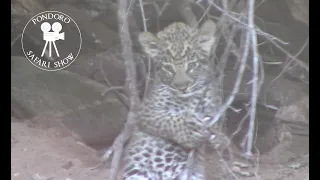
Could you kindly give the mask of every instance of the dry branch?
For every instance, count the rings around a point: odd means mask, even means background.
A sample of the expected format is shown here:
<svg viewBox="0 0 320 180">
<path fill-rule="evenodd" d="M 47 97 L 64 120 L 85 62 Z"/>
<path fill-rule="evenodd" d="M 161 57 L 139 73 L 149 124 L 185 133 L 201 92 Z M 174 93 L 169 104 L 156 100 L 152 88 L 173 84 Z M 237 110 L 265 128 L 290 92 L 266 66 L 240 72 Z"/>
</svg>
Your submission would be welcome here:
<svg viewBox="0 0 320 180">
<path fill-rule="evenodd" d="M 257 37 L 256 32 L 254 28 L 254 2 L 253 0 L 249 0 L 248 7 L 248 24 L 249 28 L 248 32 L 250 33 L 251 37 L 251 44 L 253 59 L 253 80 L 252 84 L 251 101 L 251 109 L 249 125 L 248 132 L 248 138 L 246 151 L 246 155 L 251 156 L 252 154 L 251 149 L 252 151 L 253 140 L 254 126 L 255 124 L 256 106 L 258 94 L 258 74 L 259 62 L 258 64 L 259 57 L 257 49 Z"/>
<path fill-rule="evenodd" d="M 242 44 L 244 44 L 243 53 L 241 57 L 240 64 L 241 62 L 240 67 L 238 73 L 238 75 L 233 89 L 232 92 L 224 104 L 215 115 L 212 119 L 208 125 L 208 127 L 212 127 L 220 118 L 229 107 L 230 106 L 239 90 L 240 85 L 242 81 L 243 74 L 245 70 L 247 59 L 249 53 L 250 37 L 250 33 L 251 32 L 247 31 L 245 37 L 245 42 Z"/>
<path fill-rule="evenodd" d="M 127 95 L 128 94 L 130 98 L 130 110 L 128 114 L 127 121 L 122 132 L 116 139 L 112 146 L 113 156 L 112 160 L 111 165 L 109 180 L 116 180 L 117 173 L 118 171 L 125 142 L 129 139 L 134 129 L 136 122 L 136 114 L 137 108 L 140 103 L 138 92 L 136 86 L 137 82 L 136 81 L 136 71 L 135 64 L 133 58 L 132 47 L 132 43 L 130 37 L 128 24 L 127 17 L 127 8 L 128 4 L 127 0 L 118 0 L 118 19 L 119 31 L 122 48 L 122 54 L 125 61 L 126 73 L 126 85 L 128 89 Z"/>
</svg>

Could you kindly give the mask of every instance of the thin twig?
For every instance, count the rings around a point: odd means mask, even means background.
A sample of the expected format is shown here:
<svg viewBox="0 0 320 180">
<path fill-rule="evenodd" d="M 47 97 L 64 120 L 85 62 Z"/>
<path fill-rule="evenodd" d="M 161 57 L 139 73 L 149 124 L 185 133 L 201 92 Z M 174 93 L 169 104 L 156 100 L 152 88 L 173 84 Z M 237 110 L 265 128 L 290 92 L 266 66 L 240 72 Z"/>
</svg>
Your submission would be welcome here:
<svg viewBox="0 0 320 180">
<path fill-rule="evenodd" d="M 108 88 L 101 93 L 102 96 L 105 96 L 105 94 L 111 91 L 122 90 L 124 90 L 124 86 L 115 86 Z"/>
<path fill-rule="evenodd" d="M 256 161 L 253 161 L 254 163 L 255 170 L 254 175 L 259 179 L 261 179 L 259 175 L 258 176 L 259 165 L 260 153 L 257 147 L 256 148 L 255 140 L 253 143 L 256 153 L 256 156 L 255 157 L 257 158 L 253 159 Z M 258 92 L 260 92 L 262 85 L 264 81 L 264 73 L 265 75 L 263 63 L 262 61 L 259 61 L 260 69 L 261 74 L 260 77 L 260 81 L 258 87 Z M 256 141 L 258 134 L 258 125 L 257 128 L 255 132 L 255 136 L 254 138 Z"/>
<path fill-rule="evenodd" d="M 206 9 L 201 17 L 198 21 L 195 26 L 196 29 L 198 25 L 207 14 L 209 11 L 211 7 L 211 5 L 209 5 Z"/>
<path fill-rule="evenodd" d="M 308 45 L 309 41 L 309 37 L 308 37 L 300 50 L 293 56 L 292 57 L 289 53 L 286 55 L 290 55 L 289 58 L 290 56 L 289 62 L 284 66 L 282 71 L 280 72 L 278 76 L 273 79 L 266 88 L 266 91 L 264 93 L 264 103 L 267 104 L 267 94 L 268 90 L 275 81 L 283 75 L 286 71 L 286 70 L 290 69 L 289 68 L 291 64 L 292 66 L 293 62 L 297 62 L 296 59 L 297 61 L 296 57 L 300 54 L 301 54 L 305 47 Z"/>
<path fill-rule="evenodd" d="M 145 88 L 143 98 L 145 98 L 146 97 L 149 85 L 151 70 L 151 58 L 152 57 L 148 56 L 148 67 L 147 71 L 148 69 L 147 77 L 145 83 Z"/>
<path fill-rule="evenodd" d="M 147 31 L 147 27 L 146 23 L 147 19 L 145 17 L 144 9 L 142 0 L 139 0 L 140 7 L 143 23 L 144 31 Z"/>
<path fill-rule="evenodd" d="M 267 39 L 278 48 L 289 57 L 295 61 L 303 68 L 308 72 L 309 72 L 309 65 L 308 65 L 301 60 L 297 59 L 297 57 L 292 55 L 286 50 L 277 43 L 271 40 L 271 39 Z M 307 44 L 309 43 L 305 44 L 305 45 L 309 45 Z M 308 39 L 309 41 L 309 36 Z"/>
<path fill-rule="evenodd" d="M 126 73 L 126 85 L 128 88 L 128 94 L 130 98 L 130 110 L 128 114 L 127 121 L 122 132 L 116 139 L 112 146 L 113 150 L 113 156 L 112 160 L 111 165 L 109 180 L 116 180 L 116 178 L 120 163 L 123 150 L 123 147 L 125 143 L 130 137 L 134 129 L 136 122 L 136 113 L 137 107 L 140 103 L 136 86 L 136 71 L 135 64 L 133 58 L 132 47 L 132 43 L 130 37 L 127 18 L 126 11 L 128 3 L 127 0 L 118 0 L 118 22 L 120 38 L 122 47 L 122 54 L 125 61 Z"/>
<path fill-rule="evenodd" d="M 133 5 L 135 0 L 130 0 L 130 3 L 127 9 L 126 14 L 128 17 L 131 7 L 132 9 L 132 5 Z"/>
<path fill-rule="evenodd" d="M 100 61 L 99 66 L 100 67 L 100 71 L 106 83 L 109 87 L 113 87 L 111 83 L 107 77 L 105 72 L 103 68 L 103 60 L 101 60 L 106 58 L 104 57 L 106 56 L 98 55 L 97 56 L 102 58 Z M 116 90 L 115 91 L 116 95 L 121 102 L 125 105 L 128 110 L 129 108 L 129 101 L 128 97 L 124 94 L 119 92 Z M 112 53 L 111 56 L 114 56 Z M 105 94 L 104 92 L 104 94 L 103 97 Z"/>
<path fill-rule="evenodd" d="M 260 35 L 262 35 L 269 38 L 273 41 L 274 41 L 274 40 L 286 45 L 289 43 L 287 42 L 286 42 L 270 34 L 263 31 L 258 28 L 254 30 Z M 231 15 L 227 13 L 226 12 L 226 16 L 242 25 L 247 28 L 248 28 L 248 25 L 245 23 L 236 18 Z M 211 4 L 218 9 L 218 10 L 223 12 L 224 10 L 211 1 L 209 1 L 210 3 Z"/>
<path fill-rule="evenodd" d="M 240 85 L 242 81 L 242 79 L 245 69 L 248 55 L 249 51 L 250 38 L 250 34 L 249 31 L 248 31 L 245 36 L 245 42 L 242 44 L 244 44 L 243 53 L 241 57 L 240 65 L 237 78 L 231 94 L 228 98 L 224 104 L 214 116 L 210 123 L 208 125 L 209 128 L 213 126 L 220 118 L 224 113 L 229 106 L 230 106 L 234 99 L 236 95 L 239 90 Z"/>
<path fill-rule="evenodd" d="M 126 7 L 126 11 L 124 12 L 126 12 L 126 16 L 128 16 L 130 12 L 131 7 L 132 9 L 132 5 L 133 5 L 135 0 L 130 0 L 130 4 L 129 5 L 127 9 Z M 122 26 L 118 28 L 121 29 L 118 31 L 123 31 L 123 28 L 125 27 Z"/>
<path fill-rule="evenodd" d="M 145 85 L 144 95 L 143 97 L 147 96 L 146 95 L 149 84 L 150 77 L 151 67 L 151 59 L 149 55 L 148 58 L 148 71 L 147 69 L 148 73 L 146 78 Z M 146 26 L 147 19 L 145 17 L 144 9 L 142 0 L 139 0 L 141 12 L 141 14 L 143 22 L 144 31 L 146 32 L 147 30 L 147 24 Z"/>
<path fill-rule="evenodd" d="M 166 10 L 169 5 L 171 0 L 166 0 L 166 1 L 161 10 L 162 11 L 159 11 L 158 15 L 161 16 L 162 16 L 163 12 Z"/>
<path fill-rule="evenodd" d="M 18 39 L 23 35 L 21 34 L 18 35 L 18 36 L 14 38 L 11 42 L 11 46 L 13 46 Z"/>
<path fill-rule="evenodd" d="M 234 44 L 234 40 L 233 42 L 236 32 L 239 29 L 235 26 L 233 26 L 228 38 L 225 38 L 227 41 L 226 47 L 222 55 L 221 56 L 219 66 L 219 68 L 223 73 L 224 71 L 225 70 L 228 59 L 230 52 L 232 44 Z M 222 84 L 223 76 L 220 76 L 219 82 L 221 82 Z"/>
<path fill-rule="evenodd" d="M 267 90 L 264 92 L 264 99 L 263 97 L 264 101 L 264 104 L 268 104 L 267 101 L 267 96 L 269 88 L 270 88 L 275 81 L 283 75 L 286 71 L 287 70 L 288 70 L 290 66 L 294 61 L 289 61 L 285 66 L 281 72 L 280 71 L 279 75 L 272 80 L 265 89 Z"/>
<path fill-rule="evenodd" d="M 251 157 L 252 153 L 252 148 L 254 128 L 255 122 L 256 110 L 256 106 L 258 94 L 258 80 L 259 60 L 259 56 L 257 48 L 257 37 L 256 32 L 254 29 L 254 2 L 253 0 L 249 0 L 248 5 L 248 22 L 249 30 L 251 37 L 251 43 L 253 59 L 253 79 L 251 97 L 251 109 L 249 125 L 248 132 L 248 138 L 246 150 L 246 155 Z"/>
</svg>

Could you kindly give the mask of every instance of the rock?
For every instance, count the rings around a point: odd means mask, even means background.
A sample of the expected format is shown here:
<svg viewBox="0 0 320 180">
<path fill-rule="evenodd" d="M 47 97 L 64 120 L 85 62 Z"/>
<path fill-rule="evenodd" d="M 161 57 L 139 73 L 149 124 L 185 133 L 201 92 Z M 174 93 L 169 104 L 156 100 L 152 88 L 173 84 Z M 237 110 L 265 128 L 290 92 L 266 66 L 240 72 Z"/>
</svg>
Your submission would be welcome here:
<svg viewBox="0 0 320 180">
<path fill-rule="evenodd" d="M 22 6 L 25 11 L 25 15 L 33 15 L 31 14 L 36 15 L 38 13 L 39 13 L 45 10 L 45 8 L 44 4 L 42 0 L 14 0 L 13 6 L 15 7 L 18 3 L 19 4 Z M 22 14 L 23 14 L 23 12 L 19 12 Z"/>
<path fill-rule="evenodd" d="M 120 47 L 116 47 L 110 49 L 107 51 L 90 56 L 82 56 L 74 62 L 68 68 L 69 71 L 74 72 L 81 75 L 101 83 L 108 85 L 107 81 L 113 86 L 124 86 L 125 82 L 125 72 L 124 59 L 123 59 Z M 142 96 L 145 89 L 144 83 L 147 76 L 147 67 L 148 59 L 145 55 L 138 53 L 134 53 L 134 60 L 136 64 L 137 76 L 137 83 L 138 81 L 137 87 L 139 91 L 141 96 Z M 121 97 L 119 98 L 123 99 L 122 102 L 127 101 Z"/>
<path fill-rule="evenodd" d="M 289 105 L 281 107 L 277 113 L 276 116 L 276 118 L 286 121 L 300 123 L 298 122 L 303 123 L 307 125 L 309 124 L 309 96 L 303 96 L 298 100 Z"/>
<path fill-rule="evenodd" d="M 98 48 L 99 49 L 107 49 L 116 45 L 120 43 L 118 36 L 118 34 L 114 31 L 110 30 L 110 29 L 100 22 L 93 21 L 88 12 L 83 9 L 74 6 L 62 4 L 56 4 L 52 6 L 48 9 L 62 12 L 70 16 L 77 24 L 80 30 L 82 38 L 82 41 L 81 54 L 96 53 Z"/>
<path fill-rule="evenodd" d="M 111 93 L 104 98 L 100 95 L 106 88 L 106 86 L 76 74 L 62 70 L 54 72 L 43 71 L 35 67 L 24 57 L 12 57 L 12 62 L 11 81 L 12 85 L 11 90 L 12 94 L 11 98 L 14 103 L 12 109 L 16 108 L 20 110 L 19 118 L 24 118 L 32 116 L 35 123 L 42 124 L 43 127 L 48 127 L 62 123 L 66 127 L 73 132 L 79 135 L 86 144 L 106 146 L 111 143 L 121 130 L 125 122 L 126 118 L 127 110 L 123 104 Z M 24 111 L 28 113 L 23 114 Z"/>
<path fill-rule="evenodd" d="M 290 9 L 292 15 L 295 19 L 304 23 L 309 26 L 309 0 L 286 0 L 287 3 Z"/>
<path fill-rule="evenodd" d="M 67 163 L 61 166 L 63 168 L 67 170 L 71 168 L 73 165 L 72 161 L 68 161 Z"/>
<path fill-rule="evenodd" d="M 277 163 L 282 163 L 286 164 L 290 159 L 296 156 L 300 156 L 302 154 L 309 153 L 309 96 L 305 96 L 293 102 L 289 105 L 281 107 L 275 115 L 276 127 L 276 132 L 274 132 L 279 142 L 268 154 L 268 156 L 262 158 L 262 161 L 267 161 L 266 159 L 270 158 Z"/>
<path fill-rule="evenodd" d="M 297 136 L 303 136 L 301 137 L 296 137 L 299 138 L 308 138 L 309 136 L 309 96 L 305 96 L 289 105 L 281 107 L 276 114 L 276 118 L 279 127 L 286 126 L 289 132 Z"/>
<path fill-rule="evenodd" d="M 304 83 L 290 80 L 285 78 L 284 76 L 277 77 L 269 73 L 265 73 L 264 82 L 261 88 L 258 99 L 259 101 L 268 105 L 276 106 L 278 108 L 285 105 L 288 105 L 307 94 L 309 89 Z M 252 80 L 252 72 L 246 71 L 243 76 L 243 79 L 239 89 L 239 91 L 235 101 L 238 99 L 243 100 L 250 101 L 252 84 L 247 82 L 249 82 Z M 238 71 L 229 70 L 225 72 L 224 82 L 224 93 L 225 97 L 228 97 L 233 88 L 235 81 L 238 76 Z"/>
</svg>

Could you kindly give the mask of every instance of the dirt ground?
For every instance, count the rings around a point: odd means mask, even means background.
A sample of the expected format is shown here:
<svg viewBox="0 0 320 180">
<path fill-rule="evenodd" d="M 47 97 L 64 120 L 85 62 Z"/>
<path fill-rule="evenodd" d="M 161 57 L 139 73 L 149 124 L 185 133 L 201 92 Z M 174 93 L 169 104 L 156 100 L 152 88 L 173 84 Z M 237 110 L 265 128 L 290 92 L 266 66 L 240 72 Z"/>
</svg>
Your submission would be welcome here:
<svg viewBox="0 0 320 180">
<path fill-rule="evenodd" d="M 26 123 L 20 122 L 11 122 L 11 128 L 12 134 L 11 141 L 11 178 L 14 180 L 74 180 L 98 180 L 107 179 L 108 175 L 107 167 L 91 170 L 90 168 L 97 164 L 99 160 L 97 151 L 79 143 L 73 137 L 70 132 L 62 127 L 55 127 L 47 129 L 43 129 L 32 127 Z M 290 151 L 285 149 L 281 146 L 274 148 L 272 152 L 267 155 L 260 156 L 259 176 L 262 180 L 305 180 L 309 179 L 309 158 L 308 143 L 308 138 L 301 137 L 296 139 L 290 146 Z M 251 180 L 258 178 L 243 178 Z"/>
<path fill-rule="evenodd" d="M 49 179 L 60 180 L 86 180 L 90 179 L 94 180 L 107 179 L 107 170 L 91 170 L 90 167 L 94 166 L 99 160 L 96 151 L 76 142 L 67 130 L 65 132 L 63 128 L 52 128 L 44 130 L 30 127 L 24 123 L 13 122 L 11 125 L 12 136 L 11 155 L 11 178 L 15 180 L 45 180 Z"/>
</svg>

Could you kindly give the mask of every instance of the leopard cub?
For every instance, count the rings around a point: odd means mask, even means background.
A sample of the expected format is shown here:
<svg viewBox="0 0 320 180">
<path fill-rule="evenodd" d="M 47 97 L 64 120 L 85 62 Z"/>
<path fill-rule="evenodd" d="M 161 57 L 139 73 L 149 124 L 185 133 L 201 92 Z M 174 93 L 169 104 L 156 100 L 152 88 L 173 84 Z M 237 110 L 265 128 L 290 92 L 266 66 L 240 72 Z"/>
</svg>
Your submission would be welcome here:
<svg viewBox="0 0 320 180">
<path fill-rule="evenodd" d="M 125 162 L 124 175 L 125 180 L 143 179 L 150 180 L 168 180 L 181 179 L 186 169 L 187 165 L 188 154 L 190 150 L 198 147 L 208 139 L 208 132 L 203 129 L 205 116 L 214 114 L 219 107 L 220 99 L 217 95 L 219 93 L 213 72 L 213 64 L 210 58 L 212 46 L 215 42 L 215 24 L 210 20 L 205 22 L 199 29 L 194 29 L 181 22 L 171 24 L 155 35 L 149 32 L 144 32 L 139 35 L 139 41 L 145 53 L 149 55 L 153 60 L 155 68 L 155 79 L 150 84 L 146 95 L 138 112 L 138 126 L 127 145 L 124 157 Z M 202 179 L 203 172 L 200 166 L 199 170 L 192 171 L 190 179 L 198 180 Z"/>
<path fill-rule="evenodd" d="M 140 130 L 149 134 L 171 140 L 181 145 L 186 148 L 194 148 L 199 146 L 208 136 L 208 132 L 203 130 L 204 124 L 204 117 L 215 113 L 219 106 L 220 101 L 217 83 L 215 79 L 213 63 L 210 57 L 212 47 L 215 42 L 215 33 L 216 27 L 214 21 L 208 20 L 198 29 L 192 28 L 183 23 L 174 23 L 170 25 L 163 30 L 154 35 L 149 32 L 144 32 L 140 34 L 139 39 L 141 45 L 146 53 L 153 59 L 155 66 L 155 80 L 148 90 L 147 95 L 142 105 L 140 112 L 140 120 L 139 124 Z"/>
</svg>

